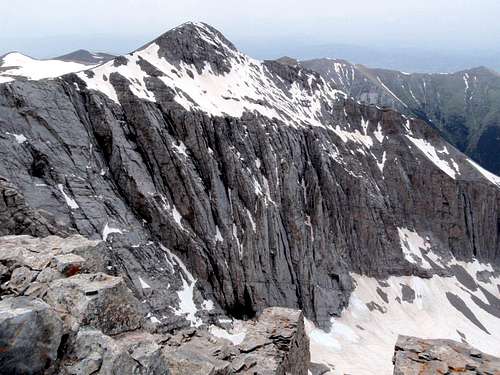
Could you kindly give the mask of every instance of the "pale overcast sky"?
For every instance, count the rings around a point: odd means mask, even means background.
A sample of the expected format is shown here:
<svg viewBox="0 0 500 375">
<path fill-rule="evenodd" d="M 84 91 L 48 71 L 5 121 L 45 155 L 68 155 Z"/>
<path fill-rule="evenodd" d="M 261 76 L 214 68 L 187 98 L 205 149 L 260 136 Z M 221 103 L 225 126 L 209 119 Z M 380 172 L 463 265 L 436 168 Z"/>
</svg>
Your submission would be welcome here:
<svg viewBox="0 0 500 375">
<path fill-rule="evenodd" d="M 125 53 L 184 21 L 204 21 L 216 27 L 237 45 L 247 46 L 253 53 L 262 55 L 269 52 L 264 48 L 274 41 L 287 44 L 343 44 L 373 47 L 388 46 L 402 48 L 411 47 L 452 50 L 463 49 L 499 50 L 498 43 L 500 39 L 500 0 L 290 0 L 286 1 L 266 0 L 240 1 L 218 0 L 180 0 L 174 1 L 148 0 L 0 0 L 0 55 L 13 49 L 39 57 L 46 57 L 79 48 Z"/>
</svg>

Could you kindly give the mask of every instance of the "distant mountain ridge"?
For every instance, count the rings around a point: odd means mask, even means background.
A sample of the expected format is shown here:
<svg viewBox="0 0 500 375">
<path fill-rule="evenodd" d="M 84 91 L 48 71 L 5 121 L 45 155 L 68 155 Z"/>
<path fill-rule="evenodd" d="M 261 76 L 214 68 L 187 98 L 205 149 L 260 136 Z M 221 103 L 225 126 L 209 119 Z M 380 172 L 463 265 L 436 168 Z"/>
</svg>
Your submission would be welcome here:
<svg viewBox="0 0 500 375">
<path fill-rule="evenodd" d="M 352 64 L 348 61 L 336 59 L 317 59 L 302 61 L 298 64 L 304 67 L 320 73 L 325 79 L 334 83 L 338 88 L 362 103 L 393 108 L 402 113 L 419 118 L 431 124 L 441 132 L 446 139 L 493 173 L 500 174 L 500 91 L 500 75 L 491 69 L 480 67 L 449 74 L 407 73 L 392 70 L 371 68 L 361 65 Z"/>
<path fill-rule="evenodd" d="M 110 60 L 116 57 L 114 55 L 102 52 L 97 52 L 95 53 L 82 49 L 77 50 L 61 56 L 53 58 L 54 60 L 58 60 L 72 62 L 76 62 L 86 64 L 100 64 Z"/>
</svg>

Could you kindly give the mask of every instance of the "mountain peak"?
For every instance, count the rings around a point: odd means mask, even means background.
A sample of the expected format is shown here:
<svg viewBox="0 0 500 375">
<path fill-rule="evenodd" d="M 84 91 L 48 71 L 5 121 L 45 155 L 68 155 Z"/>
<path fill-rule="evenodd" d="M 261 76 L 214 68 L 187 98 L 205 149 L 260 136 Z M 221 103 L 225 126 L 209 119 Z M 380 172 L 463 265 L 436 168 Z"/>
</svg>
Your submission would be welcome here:
<svg viewBox="0 0 500 375">
<path fill-rule="evenodd" d="M 145 47 L 155 43 L 159 46 L 159 55 L 174 63 L 178 63 L 183 62 L 195 65 L 198 71 L 202 70 L 206 63 L 209 63 L 214 69 L 220 73 L 228 72 L 229 59 L 234 57 L 239 54 L 235 46 L 228 40 L 218 30 L 207 24 L 199 22 L 188 22 L 168 31 L 157 38 Z"/>
</svg>

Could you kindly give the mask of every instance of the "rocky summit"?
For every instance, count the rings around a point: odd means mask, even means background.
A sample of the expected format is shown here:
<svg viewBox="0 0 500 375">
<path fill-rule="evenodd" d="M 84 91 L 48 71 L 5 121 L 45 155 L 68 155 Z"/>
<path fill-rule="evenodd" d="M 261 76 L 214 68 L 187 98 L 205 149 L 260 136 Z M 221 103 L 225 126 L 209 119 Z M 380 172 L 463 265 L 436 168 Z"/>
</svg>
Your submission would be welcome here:
<svg viewBox="0 0 500 375">
<path fill-rule="evenodd" d="M 489 354 L 499 355 L 500 178 L 489 172 L 446 141 L 438 131 L 425 122 L 392 109 L 360 104 L 333 82 L 297 64 L 255 60 L 241 52 L 217 30 L 203 23 L 188 23 L 171 30 L 133 52 L 79 72 L 41 80 L 12 79 L 0 85 L 0 235 L 0 272 L 2 284 L 0 310 L 1 337 L 0 366 L 4 373 L 113 374 L 326 374 L 391 374 L 393 346 L 399 334 L 461 340 Z M 29 320 L 34 329 L 20 329 Z M 31 354 L 29 361 L 21 356 L 27 349 Z"/>
</svg>

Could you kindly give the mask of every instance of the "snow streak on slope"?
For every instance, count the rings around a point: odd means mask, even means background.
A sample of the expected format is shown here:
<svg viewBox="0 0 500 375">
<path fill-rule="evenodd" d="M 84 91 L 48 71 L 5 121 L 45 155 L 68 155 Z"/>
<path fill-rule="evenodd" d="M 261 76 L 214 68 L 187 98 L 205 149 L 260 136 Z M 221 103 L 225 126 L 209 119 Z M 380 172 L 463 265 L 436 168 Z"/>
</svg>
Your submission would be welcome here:
<svg viewBox="0 0 500 375">
<path fill-rule="evenodd" d="M 498 272 L 494 275 L 492 266 L 477 262 L 465 263 L 454 260 L 447 265 L 455 270 L 455 277 L 443 277 L 435 275 L 429 279 L 423 279 L 416 276 L 391 277 L 383 281 L 360 275 L 353 275 L 357 286 L 350 298 L 349 306 L 342 314 L 340 318 L 332 318 L 332 328 L 328 333 L 314 327 L 313 323 L 307 322 L 307 329 L 311 342 L 311 358 L 313 362 L 324 363 L 331 367 L 329 374 L 384 375 L 392 375 L 392 358 L 395 342 L 399 334 L 428 338 L 451 339 L 459 341 L 465 341 L 477 349 L 496 356 L 500 356 L 500 294 L 499 290 L 500 278 Z"/>
<path fill-rule="evenodd" d="M 166 259 L 170 265 L 172 270 L 174 270 L 174 265 L 180 269 L 179 275 L 182 282 L 182 289 L 177 292 L 179 300 L 179 304 L 178 308 L 172 308 L 175 315 L 183 316 L 190 322 L 192 327 L 198 327 L 204 323 L 197 314 L 200 309 L 196 305 L 194 293 L 197 280 L 192 275 L 179 257 L 174 254 L 167 248 L 161 244 L 160 245 L 161 249 L 165 252 Z M 215 306 L 211 300 L 204 300 L 201 304 L 201 309 L 208 311 L 212 310 Z"/>
<path fill-rule="evenodd" d="M 448 161 L 443 159 L 437 154 L 449 154 L 449 153 L 446 147 L 441 151 L 437 151 L 435 147 L 431 143 L 424 139 L 418 139 L 407 135 L 406 137 L 427 156 L 427 158 L 435 164 L 435 165 L 452 178 L 455 179 L 457 174 L 459 174 L 458 165 L 451 159 Z"/>
<path fill-rule="evenodd" d="M 81 71 L 96 66 L 94 65 L 87 65 L 73 62 L 69 62 L 57 60 L 39 60 L 31 58 L 20 53 L 15 52 L 7 55 L 0 61 L 0 83 L 12 81 L 17 76 L 25 77 L 29 79 L 37 80 L 47 78 L 54 78 L 68 73 Z"/>
<path fill-rule="evenodd" d="M 483 175 L 487 180 L 496 185 L 500 188 L 500 177 L 488 171 L 480 166 L 476 163 L 469 159 L 466 160 Z"/>
<path fill-rule="evenodd" d="M 152 43 L 143 49 L 126 56 L 127 64 L 117 66 L 111 61 L 92 70 L 91 77 L 84 72 L 78 74 L 83 79 L 89 88 L 103 92 L 114 101 L 119 103 L 118 97 L 109 77 L 111 73 L 118 73 L 129 79 L 131 92 L 138 97 L 152 102 L 156 101 L 154 93 L 146 88 L 146 79 L 151 77 L 138 64 L 140 60 L 145 60 L 161 72 L 159 79 L 169 87 L 175 90 L 175 100 L 187 110 L 200 110 L 212 115 L 240 117 L 245 111 L 256 112 L 271 119 L 277 118 L 291 125 L 305 125 L 322 126 L 322 111 L 325 105 L 331 104 L 341 92 L 334 89 L 318 76 L 309 72 L 299 71 L 300 82 L 286 83 L 281 78 L 274 75 L 263 62 L 251 58 L 225 45 L 223 41 L 202 24 L 196 24 L 200 38 L 216 48 L 218 53 L 224 52 L 230 68 L 228 73 L 216 73 L 208 61 L 200 72 L 195 66 L 186 63 L 174 64 L 160 56 L 160 46 L 156 43 Z"/>
</svg>

